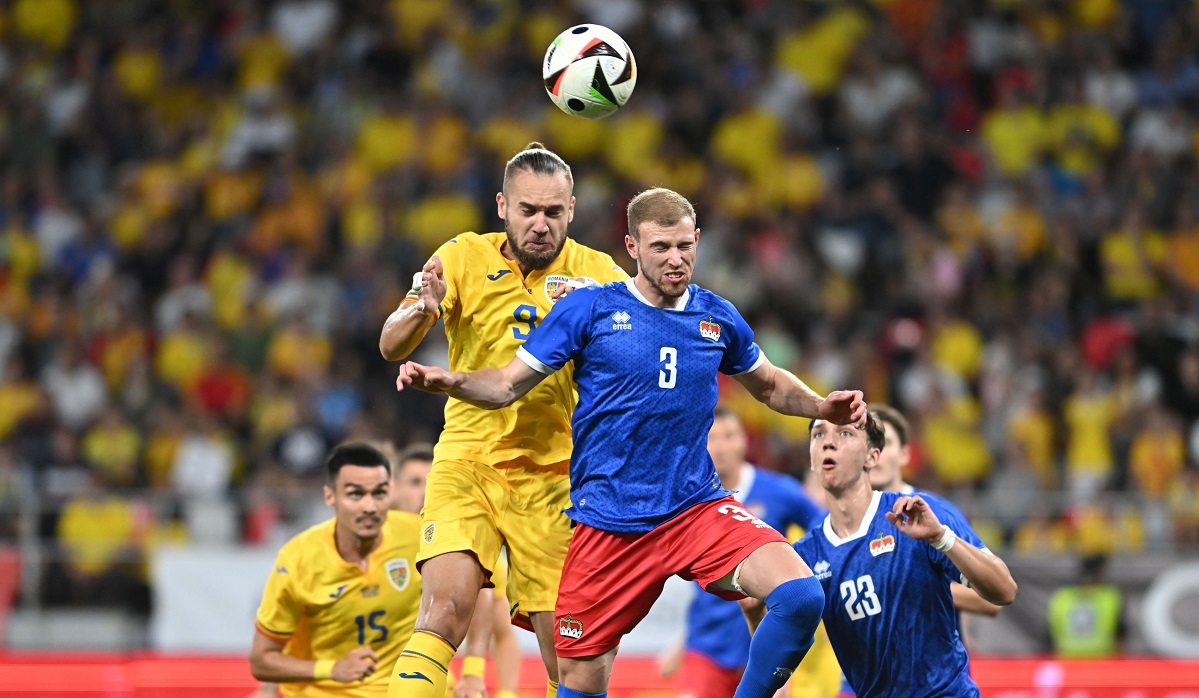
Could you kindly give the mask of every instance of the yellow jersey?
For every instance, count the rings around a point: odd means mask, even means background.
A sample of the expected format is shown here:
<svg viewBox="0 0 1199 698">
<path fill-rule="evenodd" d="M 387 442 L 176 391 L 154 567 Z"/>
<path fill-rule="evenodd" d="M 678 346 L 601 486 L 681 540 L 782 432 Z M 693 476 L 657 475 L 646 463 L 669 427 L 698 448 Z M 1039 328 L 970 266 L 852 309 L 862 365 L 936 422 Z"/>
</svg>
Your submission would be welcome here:
<svg viewBox="0 0 1199 698">
<path fill-rule="evenodd" d="M 271 638 L 285 643 L 284 653 L 305 659 L 338 660 L 360 645 L 369 644 L 379 657 L 376 671 L 363 681 L 345 684 L 332 681 L 280 684 L 280 689 L 286 698 L 363 698 L 387 695 L 391 670 L 414 630 L 421 594 L 421 581 L 415 565 L 420 533 L 420 520 L 417 515 L 390 510 L 383 525 L 381 543 L 369 558 L 367 572 L 342 558 L 335 547 L 333 519 L 314 526 L 295 536 L 280 550 L 257 613 L 256 630 Z"/>
<path fill-rule="evenodd" d="M 435 253 L 442 263 L 447 292 L 440 309 L 449 343 L 449 369 L 464 372 L 508 365 L 518 349 L 554 305 L 550 295 L 561 284 L 575 277 L 588 277 L 602 284 L 629 278 L 608 254 L 593 250 L 568 238 L 559 256 L 547 267 L 523 276 L 516 261 L 505 258 L 500 250 L 506 239 L 506 233 L 475 234 L 468 231 L 443 244 Z M 573 365 L 569 365 L 546 379 L 507 409 L 488 411 L 450 397 L 445 409 L 445 427 L 435 448 L 436 461 L 454 459 L 492 465 L 523 458 L 539 466 L 568 461 L 571 451 L 571 419 L 577 399 L 573 381 Z"/>
</svg>

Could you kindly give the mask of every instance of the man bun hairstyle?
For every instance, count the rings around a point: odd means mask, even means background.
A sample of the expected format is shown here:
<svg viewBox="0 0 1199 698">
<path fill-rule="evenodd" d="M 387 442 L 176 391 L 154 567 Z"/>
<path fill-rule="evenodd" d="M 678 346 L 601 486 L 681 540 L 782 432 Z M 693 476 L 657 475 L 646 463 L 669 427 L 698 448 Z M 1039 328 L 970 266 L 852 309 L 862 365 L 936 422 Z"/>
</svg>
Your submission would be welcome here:
<svg viewBox="0 0 1199 698">
<path fill-rule="evenodd" d="M 574 182 L 571 169 L 560 156 L 546 148 L 541 142 L 533 141 L 508 161 L 505 167 L 503 179 L 503 191 L 507 192 L 510 181 L 517 171 L 524 171 L 547 176 L 551 176 L 562 173 L 565 177 L 572 191 Z"/>
</svg>

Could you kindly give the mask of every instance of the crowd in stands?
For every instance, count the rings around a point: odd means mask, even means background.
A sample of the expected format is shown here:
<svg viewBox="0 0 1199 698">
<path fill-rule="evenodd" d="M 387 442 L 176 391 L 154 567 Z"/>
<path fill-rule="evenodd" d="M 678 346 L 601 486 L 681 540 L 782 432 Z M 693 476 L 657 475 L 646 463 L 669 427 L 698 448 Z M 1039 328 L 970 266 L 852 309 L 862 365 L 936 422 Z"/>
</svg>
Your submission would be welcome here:
<svg viewBox="0 0 1199 698">
<path fill-rule="evenodd" d="M 642 187 L 668 185 L 695 201 L 702 235 L 696 280 L 739 305 L 768 355 L 821 391 L 850 386 L 903 410 L 916 425 L 911 481 L 950 494 L 997 543 L 1019 552 L 1131 553 L 1199 545 L 1199 8 L 1182 0 L 742 0 L 735 2 L 604 0 L 14 0 L 0 4 L 0 538 L 38 537 L 51 551 L 39 593 L 46 604 L 139 599 L 146 550 L 165 541 L 267 541 L 309 517 L 326 447 L 348 437 L 434 441 L 442 420 L 438 399 L 393 391 L 394 370 L 376 350 L 379 328 L 431 251 L 457 232 L 501 230 L 494 203 L 504 162 L 531 140 L 542 140 L 574 166 L 578 202 L 571 235 L 623 261 L 624 203 Z M 638 86 L 628 106 L 607 120 L 589 121 L 560 114 L 544 94 L 538 66 L 555 34 L 582 20 L 603 24 L 623 35 L 637 56 Z M 752 429 L 755 460 L 802 477 L 806 467 L 804 422 L 772 417 L 731 387 L 726 397 Z M 435 331 L 420 352 L 425 361 L 445 360 Z"/>
</svg>

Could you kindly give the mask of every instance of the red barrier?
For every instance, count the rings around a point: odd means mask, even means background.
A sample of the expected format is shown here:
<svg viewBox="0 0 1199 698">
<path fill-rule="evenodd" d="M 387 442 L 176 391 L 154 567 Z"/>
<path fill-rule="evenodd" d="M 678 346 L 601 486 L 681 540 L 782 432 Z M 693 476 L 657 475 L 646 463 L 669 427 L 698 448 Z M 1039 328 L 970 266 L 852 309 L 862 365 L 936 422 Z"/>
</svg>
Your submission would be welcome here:
<svg viewBox="0 0 1199 698">
<path fill-rule="evenodd" d="M 140 654 L 84 654 L 0 653 L 0 696 L 127 698 L 245 698 L 256 686 L 244 658 Z M 986 698 L 1199 698 L 1199 662 L 1134 658 L 1106 661 L 1060 661 L 1041 658 L 1019 659 L 978 659 L 972 661 L 973 673 Z M 670 683 L 659 678 L 653 659 L 623 656 L 616 662 L 609 698 L 674 698 Z M 522 698 L 544 698 L 543 672 L 539 659 L 527 657 L 522 673 Z"/>
</svg>

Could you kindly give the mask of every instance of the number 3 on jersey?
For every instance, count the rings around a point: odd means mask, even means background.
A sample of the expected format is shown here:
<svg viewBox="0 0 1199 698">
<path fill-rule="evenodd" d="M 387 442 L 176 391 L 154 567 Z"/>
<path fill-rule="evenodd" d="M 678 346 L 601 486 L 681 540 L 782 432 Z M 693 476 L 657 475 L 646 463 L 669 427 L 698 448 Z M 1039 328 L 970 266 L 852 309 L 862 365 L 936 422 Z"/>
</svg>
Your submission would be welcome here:
<svg viewBox="0 0 1199 698">
<path fill-rule="evenodd" d="M 536 327 L 537 319 L 537 307 L 526 304 L 521 304 L 516 309 L 513 314 L 517 322 L 526 326 L 528 331 L 522 331 L 520 327 L 513 327 L 512 330 L 515 338 L 521 340 L 527 340 Z"/>
<path fill-rule="evenodd" d="M 677 370 L 676 371 L 677 351 L 675 347 L 662 347 L 660 351 L 660 359 L 664 364 L 663 368 L 659 371 L 659 387 L 666 389 L 671 389 L 675 387 Z"/>
<path fill-rule="evenodd" d="M 841 583 L 839 589 L 841 598 L 845 601 L 844 606 L 851 619 L 855 621 L 869 616 L 878 615 L 882 610 L 870 575 L 865 575 L 853 580 L 847 580 Z"/>
</svg>

